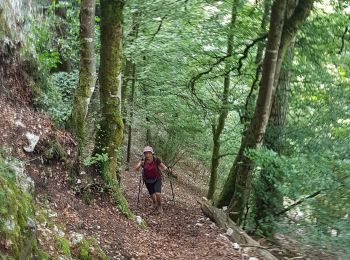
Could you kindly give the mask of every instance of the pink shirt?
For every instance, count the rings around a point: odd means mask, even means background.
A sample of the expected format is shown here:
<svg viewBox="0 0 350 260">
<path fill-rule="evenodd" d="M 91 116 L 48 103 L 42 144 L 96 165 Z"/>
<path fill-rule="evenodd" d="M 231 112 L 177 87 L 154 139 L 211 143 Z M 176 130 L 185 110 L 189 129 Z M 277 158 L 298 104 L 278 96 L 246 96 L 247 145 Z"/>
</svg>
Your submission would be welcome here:
<svg viewBox="0 0 350 260">
<path fill-rule="evenodd" d="M 144 173 L 144 178 L 149 179 L 159 179 L 161 178 L 161 174 L 159 168 L 158 168 L 160 164 L 161 163 L 159 159 L 157 158 L 155 161 L 147 162 L 144 163 L 144 169 L 143 167 Z"/>
</svg>

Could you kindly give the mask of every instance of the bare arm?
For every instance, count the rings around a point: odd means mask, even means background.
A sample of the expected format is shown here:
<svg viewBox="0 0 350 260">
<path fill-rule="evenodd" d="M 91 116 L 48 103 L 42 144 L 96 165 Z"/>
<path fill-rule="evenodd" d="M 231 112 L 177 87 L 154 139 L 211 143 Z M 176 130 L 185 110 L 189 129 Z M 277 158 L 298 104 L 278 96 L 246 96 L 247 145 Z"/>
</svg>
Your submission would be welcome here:
<svg viewBox="0 0 350 260">
<path fill-rule="evenodd" d="M 133 171 L 139 171 L 139 169 L 140 169 L 142 165 L 141 160 L 135 167 L 134 165 Z"/>
<path fill-rule="evenodd" d="M 168 170 L 168 168 L 162 161 L 159 165 L 162 170 Z"/>
</svg>

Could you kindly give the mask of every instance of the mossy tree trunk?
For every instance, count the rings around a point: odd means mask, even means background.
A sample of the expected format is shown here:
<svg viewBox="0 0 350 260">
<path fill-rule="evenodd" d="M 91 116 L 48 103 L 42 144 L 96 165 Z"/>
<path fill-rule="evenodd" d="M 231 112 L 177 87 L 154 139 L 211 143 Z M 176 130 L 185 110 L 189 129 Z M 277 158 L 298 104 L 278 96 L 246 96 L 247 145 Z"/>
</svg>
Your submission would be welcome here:
<svg viewBox="0 0 350 260">
<path fill-rule="evenodd" d="M 292 16 L 284 22 L 287 0 L 276 0 L 272 7 L 270 27 L 266 51 L 264 61 L 262 76 L 260 83 L 260 87 L 254 115 L 248 128 L 244 133 L 240 149 L 231 169 L 220 197 L 218 205 L 220 206 L 229 204 L 229 210 L 232 214 L 232 219 L 241 225 L 244 212 L 247 206 L 251 185 L 251 174 L 254 167 L 252 160 L 244 153 L 248 149 L 255 149 L 260 145 L 263 139 L 270 114 L 272 104 L 272 100 L 279 77 L 282 62 L 284 58 L 286 51 L 297 31 L 309 14 L 314 1 L 312 0 L 299 1 L 298 6 L 295 8 Z"/>
<path fill-rule="evenodd" d="M 230 63 L 226 62 L 225 68 L 225 72 L 223 88 L 221 110 L 218 118 L 218 122 L 214 121 L 212 125 L 213 143 L 213 148 L 211 160 L 211 171 L 209 183 L 209 188 L 207 196 L 208 199 L 212 199 L 214 195 L 216 189 L 217 179 L 217 173 L 219 164 L 220 156 L 220 137 L 225 125 L 225 121 L 227 117 L 229 110 L 229 102 L 230 76 Z M 226 56 L 231 56 L 233 51 L 233 43 L 234 31 L 235 23 L 237 15 L 237 8 L 239 4 L 240 0 L 234 0 L 232 4 L 231 19 L 228 37 Z"/>
<path fill-rule="evenodd" d="M 94 42 L 95 20 L 95 0 L 82 0 L 80 10 L 80 51 L 79 74 L 79 83 L 76 90 L 74 98 L 72 112 L 68 123 L 68 127 L 77 138 L 79 143 L 80 154 L 83 154 L 86 131 L 86 124 L 85 120 L 88 110 L 89 103 L 95 87 L 96 79 L 96 70 L 95 61 Z"/>
<path fill-rule="evenodd" d="M 123 17 L 122 17 L 124 1 L 114 0 L 101 0 L 101 45 L 99 77 L 100 87 L 100 93 L 101 119 L 99 129 L 97 135 L 96 152 L 108 155 L 108 159 L 100 163 L 103 178 L 108 182 L 114 182 L 116 179 L 118 150 L 122 142 L 124 125 L 122 119 L 119 109 L 121 100 L 118 96 L 122 54 L 122 25 Z"/>
</svg>

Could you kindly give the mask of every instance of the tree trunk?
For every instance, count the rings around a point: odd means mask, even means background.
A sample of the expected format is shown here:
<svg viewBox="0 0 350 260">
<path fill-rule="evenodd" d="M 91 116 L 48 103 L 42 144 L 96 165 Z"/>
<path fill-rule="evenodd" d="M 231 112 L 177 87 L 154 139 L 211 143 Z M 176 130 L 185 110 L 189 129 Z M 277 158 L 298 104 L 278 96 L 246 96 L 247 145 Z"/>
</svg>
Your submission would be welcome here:
<svg viewBox="0 0 350 260">
<path fill-rule="evenodd" d="M 128 101 L 129 119 L 127 122 L 127 126 L 128 130 L 127 132 L 128 136 L 127 143 L 127 148 L 126 161 L 127 165 L 126 169 L 128 170 L 131 157 L 132 132 L 132 128 L 134 111 L 134 101 L 136 82 L 136 63 L 131 60 L 130 59 L 131 65 L 130 69 L 131 79 L 131 92 Z M 139 24 L 139 20 L 140 12 L 136 11 L 138 12 L 133 13 L 132 22 L 132 28 L 130 34 L 130 43 L 133 43 L 138 36 Z"/>
<path fill-rule="evenodd" d="M 255 63 L 257 67 L 256 78 L 253 83 L 252 88 L 250 93 L 247 97 L 245 108 L 243 126 L 244 124 L 244 133 L 246 132 L 249 126 L 249 120 L 251 120 L 254 111 L 254 107 L 253 103 L 255 100 L 253 93 L 255 89 L 255 85 L 258 81 L 261 73 L 262 62 L 265 45 L 264 43 L 259 43 L 255 60 Z M 224 196 L 223 191 L 217 203 L 217 205 L 220 207 L 228 205 L 234 192 L 235 175 L 233 174 L 234 168 L 232 167 L 228 176 L 228 178 L 225 183 L 226 191 Z M 271 7 L 271 0 L 265 0 L 264 5 L 264 13 L 262 19 L 261 25 L 262 33 L 265 33 Z M 242 147 L 241 147 L 236 158 L 241 158 L 243 151 Z M 233 165 L 237 165 L 235 161 Z M 242 140 L 243 143 L 243 137 Z"/>
<path fill-rule="evenodd" d="M 132 134 L 133 117 L 134 111 L 134 98 L 135 94 L 136 76 L 136 64 L 133 64 L 132 67 L 132 85 L 129 103 L 130 103 L 130 116 L 128 126 L 128 131 L 127 150 L 127 155 L 126 157 L 127 165 L 129 165 L 131 156 L 131 152 Z"/>
<path fill-rule="evenodd" d="M 119 109 L 121 100 L 118 98 L 119 76 L 121 68 L 122 48 L 122 13 L 124 1 L 118 0 L 101 0 L 101 53 L 99 74 L 100 90 L 100 96 L 101 116 L 100 127 L 97 136 L 97 152 L 108 155 L 108 159 L 100 164 L 103 178 L 108 182 L 116 179 L 117 163 L 117 152 L 122 142 L 123 136 L 123 124 Z"/>
<path fill-rule="evenodd" d="M 226 73 L 224 77 L 224 85 L 223 89 L 222 98 L 221 110 L 219 116 L 217 126 L 215 121 L 212 126 L 213 142 L 213 148 L 211 162 L 211 173 L 209 183 L 209 188 L 207 198 L 212 199 L 216 189 L 217 179 L 217 172 L 219 164 L 220 154 L 220 137 L 225 125 L 225 121 L 227 117 L 229 108 L 228 100 L 229 98 L 230 78 L 230 74 L 229 72 L 230 66 L 229 62 L 226 62 L 225 69 Z M 233 43 L 234 31 L 235 23 L 237 15 L 237 8 L 239 4 L 240 0 L 234 0 L 232 4 L 231 19 L 229 31 L 228 35 L 227 50 L 226 55 L 231 57 L 233 50 Z"/>
<path fill-rule="evenodd" d="M 282 183 L 281 174 L 279 174 L 275 171 L 271 172 L 270 171 L 262 170 L 260 174 L 260 179 L 259 188 L 256 192 L 255 207 L 256 212 L 254 218 L 257 226 L 266 236 L 270 236 L 274 233 L 273 216 L 275 213 L 280 211 L 283 207 L 283 196 L 277 186 Z M 283 142 L 283 132 L 287 117 L 288 107 L 288 93 L 290 82 L 290 73 L 288 68 L 282 68 L 280 74 L 279 82 L 276 91 L 266 132 L 264 139 L 264 145 L 269 149 L 273 150 L 279 154 L 283 154 L 284 147 Z M 290 48 L 285 64 L 289 65 L 292 61 L 292 56 L 293 48 Z"/>
<path fill-rule="evenodd" d="M 256 98 L 256 93 L 258 89 L 258 85 L 257 84 L 259 81 L 261 74 L 262 65 L 265 46 L 265 42 L 259 42 L 255 59 L 255 63 L 256 67 L 255 77 L 253 80 L 250 92 L 247 97 L 246 99 L 243 118 L 242 123 L 244 127 L 244 132 L 249 126 L 249 124 L 253 116 L 255 106 Z M 271 8 L 271 0 L 265 0 L 264 3 L 264 11 L 261 23 L 261 34 L 265 34 L 267 30 L 267 26 L 269 18 L 269 16 Z"/>
<path fill-rule="evenodd" d="M 272 102 L 271 101 L 274 94 L 277 81 L 279 77 L 279 73 L 286 50 L 297 31 L 297 30 L 309 14 L 313 4 L 313 0 L 300 1 L 294 11 L 292 16 L 284 24 L 284 19 L 286 7 L 286 0 L 276 0 L 272 7 L 270 28 L 267 46 L 265 54 L 262 77 L 254 115 L 248 130 L 244 134 L 239 153 L 231 169 L 229 178 L 226 182 L 220 198 L 220 203 L 227 203 L 227 199 L 231 197 L 229 205 L 229 210 L 233 213 L 232 218 L 240 225 L 244 212 L 244 210 L 247 206 L 250 191 L 251 175 L 254 166 L 253 163 L 244 153 L 247 149 L 255 149 L 261 144 L 266 128 L 270 114 Z M 230 180 L 233 183 L 226 183 Z"/>
<path fill-rule="evenodd" d="M 131 60 L 130 59 L 126 59 L 125 64 L 123 77 L 122 81 L 121 98 L 121 108 L 123 120 L 123 124 L 126 125 L 127 111 L 126 105 L 127 91 L 128 83 L 129 83 L 132 72 L 132 68 L 133 64 Z"/>
<path fill-rule="evenodd" d="M 92 94 L 94 91 L 96 80 L 95 54 L 94 49 L 95 11 L 95 0 L 81 0 L 80 21 L 80 52 L 79 75 L 79 83 L 75 92 L 72 111 L 70 118 L 68 122 L 68 126 L 72 132 L 78 139 L 80 154 L 82 154 L 85 140 L 85 127 L 86 123 L 85 120 L 88 110 L 88 108 Z"/>
<path fill-rule="evenodd" d="M 292 64 L 293 56 L 295 33 L 293 37 L 286 33 L 285 28 L 284 27 L 284 36 L 282 33 L 282 38 L 280 50 L 287 51 L 286 58 L 283 63 L 285 67 L 281 66 L 282 62 L 278 64 L 277 70 L 280 70 L 278 79 L 274 82 L 278 82 L 275 93 L 270 116 L 264 139 L 264 145 L 268 148 L 282 155 L 284 151 L 283 138 L 283 133 L 285 122 L 286 124 L 288 109 L 288 93 L 290 82 L 290 70 L 288 67 Z M 256 207 L 256 213 L 254 217 L 256 225 L 266 236 L 272 236 L 274 232 L 274 215 L 283 208 L 283 196 L 278 189 L 278 184 L 284 182 L 281 178 L 281 174 L 276 173 L 276 171 L 272 172 L 263 170 L 260 175 L 260 189 L 255 201 Z M 297 2 L 296 0 L 288 0 L 286 17 L 290 20 L 293 14 L 296 10 Z"/>
<path fill-rule="evenodd" d="M 201 206 L 203 213 L 216 223 L 219 227 L 225 230 L 229 228 L 233 230 L 232 234 L 229 236 L 232 241 L 238 243 L 242 247 L 247 247 L 246 253 L 249 253 L 250 250 L 252 250 L 251 254 L 258 253 L 263 259 L 268 260 L 277 260 L 277 258 L 272 255 L 267 249 L 259 245 L 259 243 L 252 238 L 247 234 L 228 217 L 226 213 L 211 205 L 207 201 L 202 200 L 198 201 Z"/>
<path fill-rule="evenodd" d="M 122 105 L 121 103 L 123 120 L 124 125 L 126 125 L 127 111 L 127 89 L 130 79 L 132 80 L 135 75 L 133 74 L 133 70 L 135 65 L 131 58 L 127 58 L 125 63 L 124 74 L 124 78 L 122 84 Z M 139 23 L 138 18 L 140 14 L 138 11 L 137 11 L 133 13 L 132 22 L 132 27 L 128 38 L 130 46 L 133 42 L 134 42 L 138 35 L 138 31 Z M 131 108 L 132 104 L 130 104 Z"/>
<path fill-rule="evenodd" d="M 247 191 L 244 184 L 250 181 L 250 173 L 253 167 L 251 160 L 243 152 L 248 148 L 254 148 L 260 143 L 267 124 L 273 86 L 278 53 L 283 26 L 284 16 L 286 5 L 286 0 L 276 0 L 272 7 L 270 27 L 267 46 L 265 53 L 264 63 L 262 77 L 260 84 L 259 95 L 256 104 L 256 109 L 251 124 L 245 132 L 243 138 L 239 152 L 232 167 L 227 181 L 221 194 L 218 206 L 228 205 L 233 195 L 235 199 L 230 206 L 231 209 L 238 207 L 238 211 L 234 213 L 237 216 L 242 216 L 245 205 Z M 240 194 L 236 191 L 236 186 L 239 186 Z"/>
</svg>

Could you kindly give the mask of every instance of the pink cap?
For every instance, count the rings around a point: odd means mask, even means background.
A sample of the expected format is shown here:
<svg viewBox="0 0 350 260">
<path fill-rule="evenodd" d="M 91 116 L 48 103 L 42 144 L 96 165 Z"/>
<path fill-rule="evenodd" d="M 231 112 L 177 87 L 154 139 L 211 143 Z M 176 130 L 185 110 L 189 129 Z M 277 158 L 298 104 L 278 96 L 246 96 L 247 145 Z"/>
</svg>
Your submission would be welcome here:
<svg viewBox="0 0 350 260">
<path fill-rule="evenodd" d="M 152 147 L 148 146 L 146 146 L 143 151 L 143 153 L 150 152 L 153 154 L 154 152 Z"/>
</svg>

